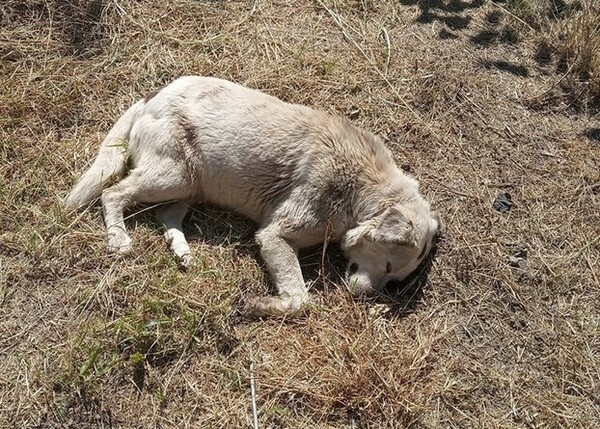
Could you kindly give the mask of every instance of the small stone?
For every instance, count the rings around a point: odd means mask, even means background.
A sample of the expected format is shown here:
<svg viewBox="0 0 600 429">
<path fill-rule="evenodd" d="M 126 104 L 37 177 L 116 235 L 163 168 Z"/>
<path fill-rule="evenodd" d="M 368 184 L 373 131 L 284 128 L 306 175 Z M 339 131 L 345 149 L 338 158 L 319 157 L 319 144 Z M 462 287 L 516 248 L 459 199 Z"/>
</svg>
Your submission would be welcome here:
<svg viewBox="0 0 600 429">
<path fill-rule="evenodd" d="M 513 256 L 522 259 L 527 259 L 528 253 L 528 248 L 526 244 L 522 243 L 517 246 L 513 255 Z"/>
<path fill-rule="evenodd" d="M 494 209 L 500 212 L 504 212 L 508 211 L 512 208 L 513 204 L 511 196 L 508 192 L 501 192 L 497 194 L 497 195 L 493 204 Z"/>
<path fill-rule="evenodd" d="M 509 259 L 509 264 L 511 267 L 523 269 L 527 267 L 527 262 L 525 258 L 514 256 L 510 256 Z"/>
<path fill-rule="evenodd" d="M 358 118 L 360 115 L 360 109 L 356 106 L 351 106 L 348 111 L 348 115 L 350 119 L 354 120 Z"/>
</svg>

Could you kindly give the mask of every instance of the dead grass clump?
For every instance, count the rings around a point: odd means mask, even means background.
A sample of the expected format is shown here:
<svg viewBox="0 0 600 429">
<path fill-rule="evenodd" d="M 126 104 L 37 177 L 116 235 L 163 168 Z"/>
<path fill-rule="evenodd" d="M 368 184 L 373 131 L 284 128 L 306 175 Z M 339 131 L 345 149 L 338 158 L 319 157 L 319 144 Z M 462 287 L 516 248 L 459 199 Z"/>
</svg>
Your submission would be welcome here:
<svg viewBox="0 0 600 429">
<path fill-rule="evenodd" d="M 556 23 L 551 27 L 551 34 L 553 46 L 559 57 L 559 70 L 570 77 L 569 81 L 578 97 L 587 95 L 600 102 L 600 6 L 589 3 L 580 10 L 574 12 L 563 20 Z"/>
<path fill-rule="evenodd" d="M 550 0 L 510 0 L 505 8 L 518 20 L 534 29 L 539 34 L 540 40 L 535 60 L 543 67 L 553 62 L 560 79 L 554 84 L 563 90 L 572 106 L 582 108 L 597 105 L 600 101 L 600 6 L 593 0 L 575 0 L 570 2 Z"/>
</svg>

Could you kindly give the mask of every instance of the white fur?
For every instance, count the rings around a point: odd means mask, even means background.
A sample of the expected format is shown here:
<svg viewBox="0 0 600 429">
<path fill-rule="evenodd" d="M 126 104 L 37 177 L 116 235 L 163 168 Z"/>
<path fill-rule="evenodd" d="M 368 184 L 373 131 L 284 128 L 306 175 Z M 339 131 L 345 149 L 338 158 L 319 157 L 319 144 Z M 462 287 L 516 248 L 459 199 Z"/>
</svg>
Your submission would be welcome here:
<svg viewBox="0 0 600 429">
<path fill-rule="evenodd" d="M 187 267 L 192 261 L 190 249 L 180 225 L 190 203 L 208 202 L 235 210 L 258 223 L 260 227 L 256 235 L 262 256 L 277 286 L 278 297 L 257 297 L 248 304 L 248 312 L 255 315 L 288 315 L 300 312 L 309 299 L 297 257 L 298 249 L 323 242 L 327 233 L 340 242 L 349 262 L 346 280 L 351 291 L 358 294 L 381 290 L 388 280 L 405 278 L 423 260 L 417 256 L 429 246 L 439 223 L 419 193 L 417 182 L 396 167 L 388 150 L 376 136 L 355 127 L 346 119 L 334 117 L 304 106 L 290 104 L 263 93 L 223 80 L 205 77 L 182 77 L 161 90 L 137 102 L 119 119 L 102 144 L 95 161 L 65 200 L 69 209 L 81 207 L 101 195 L 107 231 L 109 252 L 128 252 L 133 248 L 123 221 L 123 210 L 136 203 L 175 202 L 159 211 L 158 218 L 167 228 L 165 236 L 173 251 Z"/>
</svg>

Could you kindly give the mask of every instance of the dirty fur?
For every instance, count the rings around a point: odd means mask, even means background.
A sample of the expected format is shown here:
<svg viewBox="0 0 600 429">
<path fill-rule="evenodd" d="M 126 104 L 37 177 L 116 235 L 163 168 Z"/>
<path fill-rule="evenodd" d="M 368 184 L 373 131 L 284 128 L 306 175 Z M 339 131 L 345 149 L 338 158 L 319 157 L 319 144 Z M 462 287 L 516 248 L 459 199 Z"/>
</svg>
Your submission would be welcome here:
<svg viewBox="0 0 600 429">
<path fill-rule="evenodd" d="M 410 274 L 426 255 L 440 222 L 419 193 L 417 182 L 397 168 L 389 151 L 378 137 L 351 124 L 347 119 L 336 117 L 299 105 L 290 104 L 263 93 L 220 79 L 204 77 L 182 77 L 134 104 L 117 122 L 104 141 L 92 166 L 81 178 L 65 201 L 67 209 L 77 209 L 101 196 L 110 252 L 124 253 L 132 251 L 132 242 L 125 229 L 122 211 L 136 203 L 174 202 L 158 211 L 158 217 L 167 229 L 165 237 L 184 267 L 193 261 L 181 224 L 190 204 L 207 202 L 235 210 L 258 223 L 257 241 L 263 258 L 276 284 L 278 295 L 249 300 L 246 311 L 255 316 L 292 315 L 304 310 L 309 299 L 297 256 L 298 249 L 323 242 L 326 236 L 340 243 L 348 260 L 345 282 L 354 294 L 372 294 L 382 289 L 389 280 L 401 280 Z"/>
</svg>

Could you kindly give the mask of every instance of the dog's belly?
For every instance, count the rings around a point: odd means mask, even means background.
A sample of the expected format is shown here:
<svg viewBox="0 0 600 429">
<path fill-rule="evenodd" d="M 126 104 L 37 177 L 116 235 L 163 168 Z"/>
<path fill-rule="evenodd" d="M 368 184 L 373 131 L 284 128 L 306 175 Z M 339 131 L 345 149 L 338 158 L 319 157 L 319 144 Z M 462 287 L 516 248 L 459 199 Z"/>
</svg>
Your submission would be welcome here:
<svg viewBox="0 0 600 429">
<path fill-rule="evenodd" d="M 253 193 L 252 187 L 240 182 L 240 181 L 222 174 L 217 177 L 210 177 L 205 174 L 202 180 L 202 202 L 213 204 L 221 207 L 230 209 L 250 219 L 259 224 L 263 220 L 266 207 Z"/>
</svg>

